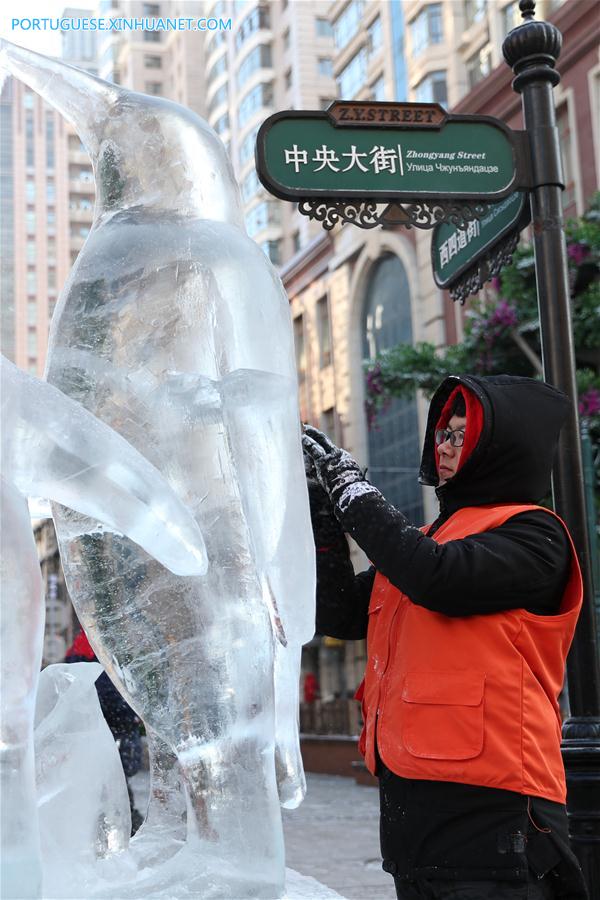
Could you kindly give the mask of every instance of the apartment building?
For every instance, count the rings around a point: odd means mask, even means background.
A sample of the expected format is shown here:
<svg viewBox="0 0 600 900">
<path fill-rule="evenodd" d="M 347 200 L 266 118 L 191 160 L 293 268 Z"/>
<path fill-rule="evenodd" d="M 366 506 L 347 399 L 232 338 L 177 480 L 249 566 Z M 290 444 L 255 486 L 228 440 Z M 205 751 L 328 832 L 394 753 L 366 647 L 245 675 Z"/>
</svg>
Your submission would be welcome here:
<svg viewBox="0 0 600 900">
<path fill-rule="evenodd" d="M 16 79 L 8 78 L 4 83 L 0 104 L 1 113 L 0 200 L 2 215 L 0 234 L 2 304 L 0 345 L 2 353 L 32 375 L 42 376 L 45 363 L 49 325 L 59 292 L 84 241 L 92 221 L 94 198 L 93 176 L 90 160 L 71 126 L 36 94 Z M 67 62 L 94 70 L 95 41 L 92 33 L 71 31 L 63 34 L 63 56 Z M 89 10 L 67 8 L 64 14 L 69 17 L 89 15 Z"/>
<path fill-rule="evenodd" d="M 207 119 L 223 140 L 231 158 L 240 187 L 248 235 L 259 244 L 275 265 L 279 265 L 303 248 L 317 232 L 317 227 L 296 212 L 294 208 L 271 197 L 265 192 L 256 175 L 254 153 L 257 131 L 264 119 L 276 110 L 297 108 L 323 109 L 336 97 L 333 67 L 334 45 L 333 30 L 327 15 L 330 4 L 327 0 L 306 0 L 302 2 L 251 0 L 230 3 L 206 2 L 204 9 L 206 17 L 232 17 L 231 31 L 213 31 L 206 39 L 205 62 Z"/>
<path fill-rule="evenodd" d="M 41 376 L 44 368 L 49 323 L 59 291 L 67 276 L 70 266 L 70 240 L 68 137 L 66 123 L 31 90 L 15 79 L 8 78 L 5 82 L 0 100 L 0 199 L 2 218 L 0 229 L 0 253 L 2 258 L 0 350 L 4 355 L 30 374 Z"/>
</svg>

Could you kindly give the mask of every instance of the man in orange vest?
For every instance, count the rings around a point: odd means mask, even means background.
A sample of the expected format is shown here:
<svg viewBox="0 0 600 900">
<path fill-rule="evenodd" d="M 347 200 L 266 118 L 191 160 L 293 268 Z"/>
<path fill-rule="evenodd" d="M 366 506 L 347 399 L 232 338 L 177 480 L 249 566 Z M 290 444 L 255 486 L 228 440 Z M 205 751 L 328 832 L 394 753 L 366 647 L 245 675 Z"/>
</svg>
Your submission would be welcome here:
<svg viewBox="0 0 600 900">
<path fill-rule="evenodd" d="M 437 389 L 430 406 L 420 473 L 420 483 L 435 486 L 441 510 L 433 525 L 417 529 L 368 482 L 356 461 L 317 430 L 306 426 L 303 442 L 312 482 L 311 504 L 317 549 L 317 631 L 343 639 L 367 639 L 368 663 L 356 698 L 362 700 L 364 727 L 359 744 L 369 770 L 380 778 L 382 867 L 393 875 L 399 899 L 505 900 L 555 898 L 583 900 L 587 895 L 580 867 L 568 844 L 565 777 L 561 758 L 558 696 L 582 598 L 582 582 L 575 552 L 566 527 L 555 514 L 537 504 L 549 492 L 551 468 L 558 436 L 568 408 L 567 398 L 549 385 L 528 378 L 505 376 L 450 376 Z M 355 576 L 343 531 L 351 535 L 373 563 L 369 570 Z"/>
</svg>

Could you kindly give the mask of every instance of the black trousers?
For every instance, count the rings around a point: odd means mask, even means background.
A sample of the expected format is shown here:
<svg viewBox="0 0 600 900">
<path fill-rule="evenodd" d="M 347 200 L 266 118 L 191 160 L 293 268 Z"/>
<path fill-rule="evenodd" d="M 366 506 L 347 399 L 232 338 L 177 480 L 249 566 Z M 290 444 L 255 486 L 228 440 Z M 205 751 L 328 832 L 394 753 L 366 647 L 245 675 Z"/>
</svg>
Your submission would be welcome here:
<svg viewBox="0 0 600 900">
<path fill-rule="evenodd" d="M 585 900 L 588 896 L 579 864 L 569 845 L 566 810 L 559 804 L 506 791 L 456 783 L 407 780 L 393 773 L 379 760 L 378 769 L 380 796 L 380 831 L 383 868 L 394 877 L 398 897 L 402 900 Z"/>
<path fill-rule="evenodd" d="M 394 878 L 398 900 L 554 900 L 559 896 L 555 893 L 550 874 L 539 880 L 532 873 L 526 884 L 492 881 L 429 881 L 409 882 Z"/>
</svg>

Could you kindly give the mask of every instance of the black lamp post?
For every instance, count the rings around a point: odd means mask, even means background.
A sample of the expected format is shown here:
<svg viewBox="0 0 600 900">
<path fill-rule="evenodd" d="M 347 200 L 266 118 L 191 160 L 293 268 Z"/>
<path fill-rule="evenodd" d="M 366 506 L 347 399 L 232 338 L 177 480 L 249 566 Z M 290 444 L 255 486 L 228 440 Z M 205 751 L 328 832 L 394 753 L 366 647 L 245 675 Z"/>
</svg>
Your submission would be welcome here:
<svg viewBox="0 0 600 900">
<path fill-rule="evenodd" d="M 561 80 L 555 66 L 562 45 L 562 34 L 552 23 L 534 20 L 535 0 L 520 0 L 519 6 L 525 22 L 508 33 L 503 45 L 504 58 L 514 71 L 513 89 L 521 94 L 525 126 L 529 137 L 533 175 L 531 205 L 544 375 L 547 381 L 565 392 L 572 400 L 571 414 L 562 432 L 553 478 L 553 491 L 556 510 L 568 525 L 578 553 L 584 580 L 584 603 L 567 666 L 571 716 L 563 725 L 563 757 L 567 776 L 569 825 L 572 845 L 581 863 L 591 896 L 600 898 L 600 682 L 591 561 L 586 524 L 585 491 L 579 430 L 573 342 L 569 296 L 568 268 L 561 199 L 563 184 L 561 161 L 552 90 Z"/>
</svg>

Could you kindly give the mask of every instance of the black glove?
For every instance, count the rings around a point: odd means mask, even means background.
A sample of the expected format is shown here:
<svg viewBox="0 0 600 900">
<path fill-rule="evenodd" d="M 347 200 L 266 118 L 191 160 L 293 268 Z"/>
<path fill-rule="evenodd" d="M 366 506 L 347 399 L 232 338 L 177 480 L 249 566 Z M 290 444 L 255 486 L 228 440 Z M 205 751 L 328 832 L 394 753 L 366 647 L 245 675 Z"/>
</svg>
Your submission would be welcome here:
<svg viewBox="0 0 600 900">
<path fill-rule="evenodd" d="M 340 521 L 351 503 L 358 497 L 366 494 L 381 495 L 375 487 L 367 481 L 361 468 L 348 452 L 334 445 L 324 433 L 311 426 L 304 426 L 302 439 L 307 469 L 312 464 L 318 482 L 328 495 L 336 516 Z"/>
</svg>

